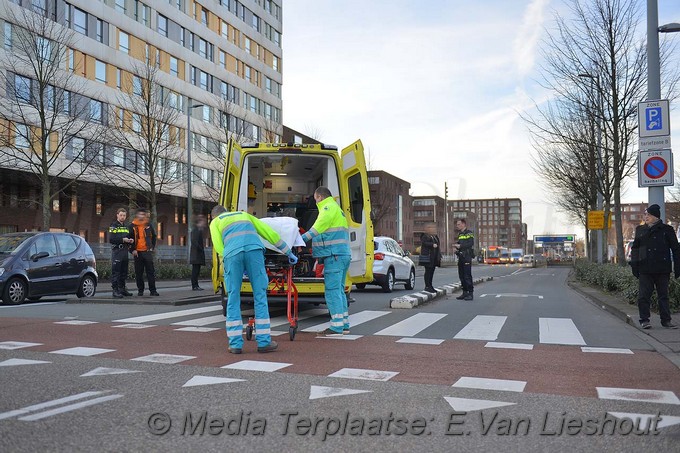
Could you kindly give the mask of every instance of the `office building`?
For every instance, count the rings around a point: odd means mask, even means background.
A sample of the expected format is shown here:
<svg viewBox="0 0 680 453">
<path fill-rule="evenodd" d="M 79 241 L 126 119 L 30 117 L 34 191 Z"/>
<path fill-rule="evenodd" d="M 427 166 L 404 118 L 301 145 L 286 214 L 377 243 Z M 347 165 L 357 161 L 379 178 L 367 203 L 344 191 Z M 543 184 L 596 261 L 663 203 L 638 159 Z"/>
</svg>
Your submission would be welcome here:
<svg viewBox="0 0 680 453">
<path fill-rule="evenodd" d="M 385 236 L 390 237 L 400 242 L 405 250 L 413 251 L 413 207 L 412 198 L 409 193 L 411 187 L 410 183 L 384 171 L 368 171 L 368 178 L 372 209 L 372 215 L 375 236 Z"/>
<path fill-rule="evenodd" d="M 449 211 L 454 218 L 467 217 L 471 212 L 476 218 L 476 228 L 474 232 L 477 237 L 479 249 L 485 249 L 489 246 L 500 246 L 508 248 L 526 248 L 527 227 L 522 221 L 522 201 L 516 198 L 498 199 L 449 200 Z"/>
</svg>

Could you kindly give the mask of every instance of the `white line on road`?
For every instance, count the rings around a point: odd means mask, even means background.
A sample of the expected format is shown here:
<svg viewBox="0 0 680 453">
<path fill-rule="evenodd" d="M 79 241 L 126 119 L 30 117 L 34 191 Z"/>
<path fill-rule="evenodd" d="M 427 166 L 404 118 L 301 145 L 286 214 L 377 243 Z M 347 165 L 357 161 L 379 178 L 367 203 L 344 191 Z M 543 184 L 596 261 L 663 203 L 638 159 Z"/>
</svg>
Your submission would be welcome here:
<svg viewBox="0 0 680 453">
<path fill-rule="evenodd" d="M 454 339 L 481 340 L 487 340 L 492 341 L 497 339 L 499 333 L 507 319 L 507 316 L 500 316 L 478 315 L 465 326 L 465 327 L 454 336 Z"/>
<path fill-rule="evenodd" d="M 587 345 L 573 321 L 568 318 L 539 318 L 539 339 L 540 343 L 549 344 L 576 345 Z"/>
<path fill-rule="evenodd" d="M 534 344 L 517 343 L 497 342 L 487 342 L 485 345 L 486 348 L 512 349 L 527 350 L 533 350 Z"/>
<path fill-rule="evenodd" d="M 215 306 L 212 306 L 166 312 L 149 315 L 114 320 L 111 322 L 122 323 L 143 323 L 160 320 L 205 313 L 223 310 L 219 304 Z"/>
<path fill-rule="evenodd" d="M 436 313 L 419 313 L 412 316 L 377 332 L 373 335 L 397 336 L 404 337 L 414 336 L 416 335 L 436 322 L 447 316 L 446 314 Z"/>
<path fill-rule="evenodd" d="M 108 391 L 90 391 L 45 402 L 6 412 L 0 414 L 0 420 L 1 420 L 25 414 L 43 409 L 86 398 L 108 392 Z"/>
<path fill-rule="evenodd" d="M 103 354 L 116 351 L 113 349 L 109 349 L 89 347 L 72 347 L 72 348 L 50 351 L 50 353 L 55 354 L 78 356 L 91 357 L 91 356 Z"/>
<path fill-rule="evenodd" d="M 625 348 L 611 348 L 589 347 L 581 347 L 582 352 L 599 353 L 627 354 L 634 354 L 632 350 Z"/>
<path fill-rule="evenodd" d="M 492 390 L 506 391 L 519 392 L 523 392 L 526 385 L 526 381 L 508 380 L 473 377 L 461 377 L 452 387 Z"/>
<path fill-rule="evenodd" d="M 329 313 L 327 309 L 311 309 L 303 312 L 298 315 L 298 321 L 304 320 L 318 316 L 327 315 Z M 287 324 L 289 323 L 288 319 L 286 314 L 286 316 L 278 316 L 270 319 L 270 328 L 272 328 Z"/>
<path fill-rule="evenodd" d="M 377 318 L 391 313 L 392 312 L 386 311 L 379 311 L 366 310 L 353 314 L 349 315 L 349 322 L 351 327 L 354 327 Z M 302 330 L 302 332 L 316 332 L 324 330 L 330 327 L 330 321 L 325 323 L 319 324 Z"/>
<path fill-rule="evenodd" d="M 441 339 L 416 338 L 407 337 L 406 338 L 402 338 L 396 341 L 398 343 L 414 344 L 429 345 L 438 345 L 442 344 L 445 340 Z"/>
<path fill-rule="evenodd" d="M 28 308 L 38 306 L 56 304 L 62 302 L 43 302 L 39 303 L 33 303 L 21 305 L 0 305 L 0 309 L 15 308 Z"/>
<path fill-rule="evenodd" d="M 679 405 L 680 401 L 674 392 L 670 391 L 620 388 L 596 387 L 599 399 L 621 400 L 669 404 Z"/>
<path fill-rule="evenodd" d="M 40 420 L 48 417 L 75 410 L 102 403 L 122 397 L 124 395 L 118 394 L 113 395 L 103 396 L 94 399 L 80 402 L 58 408 L 35 414 L 18 418 L 22 421 L 31 421 Z"/>
</svg>

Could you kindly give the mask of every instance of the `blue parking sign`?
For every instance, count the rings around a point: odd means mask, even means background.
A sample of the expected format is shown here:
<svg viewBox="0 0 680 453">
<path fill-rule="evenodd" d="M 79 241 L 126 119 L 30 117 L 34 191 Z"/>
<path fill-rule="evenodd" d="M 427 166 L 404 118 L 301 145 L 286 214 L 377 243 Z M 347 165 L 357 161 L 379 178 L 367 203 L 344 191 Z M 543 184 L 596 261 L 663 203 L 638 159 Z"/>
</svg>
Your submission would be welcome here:
<svg viewBox="0 0 680 453">
<path fill-rule="evenodd" d="M 662 108 L 660 107 L 653 107 L 645 109 L 646 125 L 646 130 L 650 131 L 659 130 L 663 129 Z"/>
</svg>

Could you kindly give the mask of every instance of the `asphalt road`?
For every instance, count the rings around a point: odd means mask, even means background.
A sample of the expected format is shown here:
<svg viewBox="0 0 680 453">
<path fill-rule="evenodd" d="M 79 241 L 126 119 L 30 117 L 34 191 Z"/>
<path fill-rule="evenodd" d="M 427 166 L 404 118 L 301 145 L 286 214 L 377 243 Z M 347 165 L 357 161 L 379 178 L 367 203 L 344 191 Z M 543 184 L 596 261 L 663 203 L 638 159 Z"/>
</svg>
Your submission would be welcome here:
<svg viewBox="0 0 680 453">
<path fill-rule="evenodd" d="M 227 354 L 222 318 L 214 303 L 178 307 L 51 303 L 0 308 L 0 451 L 140 451 L 221 451 L 248 448 L 258 451 L 450 451 L 456 449 L 472 451 L 676 451 L 680 434 L 680 370 L 655 351 L 639 331 L 592 305 L 565 285 L 568 269 L 528 269 L 478 266 L 475 275 L 494 275 L 496 279 L 478 286 L 472 303 L 445 298 L 412 310 L 389 310 L 388 295 L 372 289 L 352 293 L 357 301 L 350 307 L 353 323 L 351 335 L 338 339 L 317 339 L 313 332 L 328 320 L 321 307 L 304 307 L 298 336 L 291 342 L 279 308 L 273 307 L 272 318 L 281 348 L 273 354 L 257 354 L 251 341 L 240 356 Z M 456 282 L 451 268 L 437 273 L 435 284 Z M 637 426 L 627 419 L 643 416 Z"/>
</svg>

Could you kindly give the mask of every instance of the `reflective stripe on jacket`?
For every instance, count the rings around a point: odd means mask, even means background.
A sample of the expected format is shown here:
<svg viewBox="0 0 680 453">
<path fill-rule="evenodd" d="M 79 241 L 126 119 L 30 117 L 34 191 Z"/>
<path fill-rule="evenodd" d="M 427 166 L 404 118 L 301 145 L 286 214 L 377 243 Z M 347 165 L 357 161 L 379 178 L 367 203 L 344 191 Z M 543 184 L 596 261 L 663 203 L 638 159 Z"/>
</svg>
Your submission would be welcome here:
<svg viewBox="0 0 680 453">
<path fill-rule="evenodd" d="M 303 235 L 304 242 L 312 241 L 313 257 L 320 257 L 351 255 L 349 240 L 349 232 L 347 220 L 342 210 L 331 196 L 318 203 L 319 215 L 311 229 Z"/>
<path fill-rule="evenodd" d="M 210 223 L 210 232 L 214 250 L 224 258 L 232 256 L 240 252 L 261 249 L 265 249 L 260 237 L 266 239 L 284 254 L 290 253 L 290 248 L 280 237 L 278 233 L 268 225 L 250 214 L 243 212 L 222 213 Z"/>
</svg>

